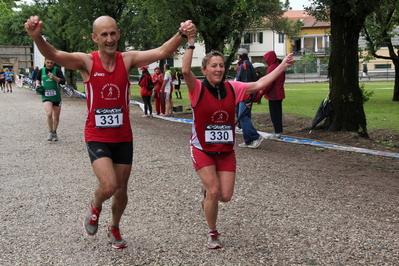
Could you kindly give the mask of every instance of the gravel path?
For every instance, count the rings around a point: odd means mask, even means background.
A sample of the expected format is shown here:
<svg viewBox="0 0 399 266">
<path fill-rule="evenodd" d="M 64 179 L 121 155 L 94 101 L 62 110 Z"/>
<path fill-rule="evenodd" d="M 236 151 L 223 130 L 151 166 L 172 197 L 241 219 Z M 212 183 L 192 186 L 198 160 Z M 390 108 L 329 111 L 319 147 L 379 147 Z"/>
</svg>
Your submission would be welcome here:
<svg viewBox="0 0 399 266">
<path fill-rule="evenodd" d="M 206 250 L 205 222 L 200 206 L 200 183 L 190 160 L 188 142 L 192 125 L 139 117 L 142 113 L 137 106 L 132 106 L 131 117 L 135 140 L 134 164 L 129 185 L 129 202 L 121 224 L 122 233 L 130 246 L 124 250 L 114 250 L 108 245 L 105 230 L 110 218 L 109 201 L 104 204 L 98 234 L 93 237 L 86 236 L 82 227 L 82 221 L 97 182 L 91 167 L 83 139 L 83 129 L 85 118 L 85 103 L 83 99 L 64 98 L 57 143 L 48 143 L 45 115 L 39 96 L 32 91 L 16 88 L 11 93 L 0 93 L 1 126 L 0 143 L 0 231 L 0 265 L 399 265 L 399 179 L 398 160 L 333 150 L 318 151 L 313 147 L 265 140 L 257 150 L 237 148 L 238 168 L 235 195 L 230 203 L 221 204 L 218 227 L 225 247 L 220 250 Z M 392 167 L 380 168 L 382 160 L 392 160 Z"/>
</svg>

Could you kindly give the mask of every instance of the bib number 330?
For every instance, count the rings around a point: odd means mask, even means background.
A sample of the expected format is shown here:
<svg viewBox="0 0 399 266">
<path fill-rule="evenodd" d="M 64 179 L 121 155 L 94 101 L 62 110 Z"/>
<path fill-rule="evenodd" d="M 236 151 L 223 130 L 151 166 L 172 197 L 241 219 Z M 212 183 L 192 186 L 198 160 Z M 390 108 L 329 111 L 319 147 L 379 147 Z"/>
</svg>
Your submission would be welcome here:
<svg viewBox="0 0 399 266">
<path fill-rule="evenodd" d="M 121 127 L 123 124 L 123 107 L 118 107 L 114 108 L 103 108 L 95 109 L 95 119 L 96 127 L 99 128 L 112 128 Z"/>
<path fill-rule="evenodd" d="M 205 134 L 205 142 L 208 144 L 232 144 L 233 142 L 233 134 L 232 125 L 227 124 L 217 125 L 213 125 L 206 125 Z"/>
</svg>

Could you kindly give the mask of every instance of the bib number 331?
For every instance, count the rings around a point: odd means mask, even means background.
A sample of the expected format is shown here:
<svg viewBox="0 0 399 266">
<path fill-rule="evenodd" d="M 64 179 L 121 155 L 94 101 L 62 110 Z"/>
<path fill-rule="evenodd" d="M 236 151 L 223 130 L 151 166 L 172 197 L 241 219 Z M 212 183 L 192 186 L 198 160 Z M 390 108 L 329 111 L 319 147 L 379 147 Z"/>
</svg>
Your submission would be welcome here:
<svg viewBox="0 0 399 266">
<path fill-rule="evenodd" d="M 96 127 L 99 128 L 112 128 L 121 127 L 123 124 L 123 107 L 118 107 L 114 108 L 103 108 L 95 109 L 95 119 Z"/>
<path fill-rule="evenodd" d="M 233 142 L 233 134 L 232 125 L 228 124 L 213 124 L 209 125 L 206 125 L 205 132 L 205 142 L 208 144 L 232 144 Z"/>
</svg>

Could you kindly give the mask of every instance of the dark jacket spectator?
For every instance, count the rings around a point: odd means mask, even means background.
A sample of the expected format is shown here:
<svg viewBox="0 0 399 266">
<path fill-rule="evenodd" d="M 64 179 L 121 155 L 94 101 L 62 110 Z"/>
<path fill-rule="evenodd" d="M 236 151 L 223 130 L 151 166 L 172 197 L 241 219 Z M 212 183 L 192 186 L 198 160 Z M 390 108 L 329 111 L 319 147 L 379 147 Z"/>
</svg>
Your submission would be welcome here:
<svg viewBox="0 0 399 266">
<path fill-rule="evenodd" d="M 239 54 L 239 60 L 238 65 L 240 66 L 239 70 L 237 74 L 237 81 L 247 82 L 251 82 L 256 81 L 258 80 L 255 69 L 254 68 L 252 64 L 249 60 L 248 55 L 246 49 L 240 48 L 237 54 L 238 56 Z"/>
</svg>

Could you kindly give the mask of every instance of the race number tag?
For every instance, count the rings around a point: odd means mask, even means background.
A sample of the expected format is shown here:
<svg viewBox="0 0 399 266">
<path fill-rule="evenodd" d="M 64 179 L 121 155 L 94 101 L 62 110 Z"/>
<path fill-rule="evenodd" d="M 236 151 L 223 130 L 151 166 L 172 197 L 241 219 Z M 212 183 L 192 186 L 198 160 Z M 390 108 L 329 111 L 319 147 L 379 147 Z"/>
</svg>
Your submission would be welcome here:
<svg viewBox="0 0 399 266">
<path fill-rule="evenodd" d="M 96 127 L 99 128 L 114 128 L 121 127 L 123 124 L 123 107 L 118 107 L 114 108 L 103 108 L 95 109 L 95 119 Z"/>
<path fill-rule="evenodd" d="M 49 90 L 45 90 L 45 95 L 43 96 L 50 97 L 56 96 L 56 90 L 55 89 L 51 89 Z"/>
<path fill-rule="evenodd" d="M 206 144 L 232 144 L 233 142 L 233 129 L 232 131 L 233 126 L 230 124 L 210 124 L 205 126 L 205 140 Z"/>
</svg>

